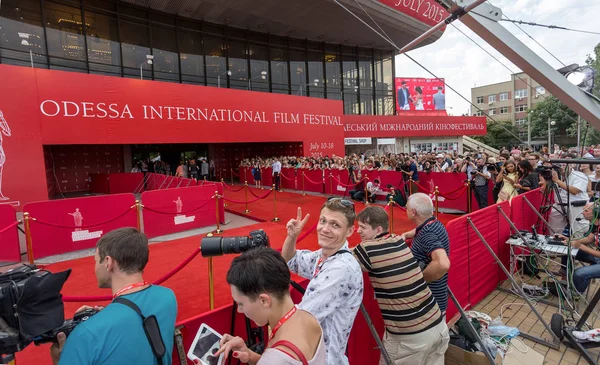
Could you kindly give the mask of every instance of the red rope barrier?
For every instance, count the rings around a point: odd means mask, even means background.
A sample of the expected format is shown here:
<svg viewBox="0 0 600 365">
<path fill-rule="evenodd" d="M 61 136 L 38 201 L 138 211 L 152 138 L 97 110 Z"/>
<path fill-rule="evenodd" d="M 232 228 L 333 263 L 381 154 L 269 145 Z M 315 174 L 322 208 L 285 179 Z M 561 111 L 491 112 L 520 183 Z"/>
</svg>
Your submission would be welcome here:
<svg viewBox="0 0 600 365">
<path fill-rule="evenodd" d="M 170 215 L 180 215 L 178 214 L 184 215 L 192 213 L 197 211 L 203 208 L 210 202 L 214 199 L 214 196 L 207 200 L 201 205 L 189 211 L 176 213 L 178 212 L 163 212 L 144 206 L 143 205 L 143 209 L 150 211 L 157 214 Z"/>
<path fill-rule="evenodd" d="M 232 192 L 238 192 L 242 190 L 246 187 L 245 185 L 243 186 L 239 189 L 234 189 L 230 187 L 224 182 L 222 182 L 225 187 Z"/>
<path fill-rule="evenodd" d="M 315 182 L 310 179 L 304 174 L 305 175 L 303 175 L 305 179 L 309 181 L 310 183 L 315 184 L 321 184 L 325 182 L 325 180 L 323 180 L 320 182 Z"/>
<path fill-rule="evenodd" d="M 240 177 L 240 175 L 235 173 L 233 169 L 232 168 L 231 172 L 234 176 L 239 177 Z"/>
<path fill-rule="evenodd" d="M 54 227 L 58 228 L 71 229 L 83 229 L 95 227 L 109 223 L 114 221 L 124 216 L 130 212 L 131 210 L 135 208 L 135 205 L 131 207 L 128 210 L 116 217 L 107 221 L 99 223 L 83 226 L 68 226 L 42 221 L 38 219 L 34 218 L 31 218 L 32 221 L 35 222 L 45 225 Z"/>
<path fill-rule="evenodd" d="M 201 248 L 197 248 L 190 256 L 183 261 L 177 266 L 162 277 L 154 281 L 151 285 L 160 285 L 180 271 L 188 264 L 201 252 Z M 63 296 L 63 302 L 87 302 L 108 301 L 112 300 L 112 296 Z"/>
<path fill-rule="evenodd" d="M 294 179 L 292 179 L 287 177 L 282 173 L 278 174 L 285 179 L 290 181 Z"/>
<path fill-rule="evenodd" d="M 404 211 L 406 211 L 406 208 L 401 206 L 396 202 L 395 201 L 393 202 L 394 206 L 395 206 L 400 209 Z"/>
<path fill-rule="evenodd" d="M 172 270 L 159 279 L 154 281 L 152 285 L 160 285 L 180 271 L 196 257 L 201 251 L 200 247 L 196 248 L 193 253 L 176 267 Z"/>
<path fill-rule="evenodd" d="M 14 222 L 8 226 L 0 230 L 0 234 L 1 234 L 16 226 L 21 223 L 21 221 L 17 221 L 15 222 Z"/>
<path fill-rule="evenodd" d="M 466 188 L 466 186 L 465 185 L 461 185 L 460 187 L 450 192 L 446 193 L 439 192 L 439 195 L 446 198 L 447 195 L 450 195 L 460 191 L 461 190 Z"/>
<path fill-rule="evenodd" d="M 261 197 L 255 194 L 252 189 L 248 188 L 248 190 L 252 196 L 253 195 L 256 199 L 257 198 L 261 199 Z"/>
<path fill-rule="evenodd" d="M 354 184 L 347 185 L 341 182 L 337 177 L 332 175 L 332 176 L 341 186 L 346 188 L 353 187 L 354 187 L 364 180 L 368 180 L 365 178 L 363 178 L 358 182 Z"/>
<path fill-rule="evenodd" d="M 239 204 L 252 203 L 265 198 L 269 195 L 270 195 L 273 190 L 269 190 L 264 196 L 260 197 L 257 198 L 246 202 L 247 201 L 239 201 L 226 198 L 222 196 L 220 197 L 224 200 L 235 204 Z"/>
</svg>

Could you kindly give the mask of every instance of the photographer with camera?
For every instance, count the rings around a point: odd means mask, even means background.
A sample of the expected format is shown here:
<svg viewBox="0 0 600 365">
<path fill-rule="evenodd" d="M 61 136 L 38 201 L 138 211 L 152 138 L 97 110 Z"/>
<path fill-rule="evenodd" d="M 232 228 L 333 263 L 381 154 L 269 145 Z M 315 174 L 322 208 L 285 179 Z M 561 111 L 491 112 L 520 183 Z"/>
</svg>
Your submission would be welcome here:
<svg viewBox="0 0 600 365">
<path fill-rule="evenodd" d="M 97 242 L 95 256 L 95 274 L 100 288 L 111 288 L 114 301 L 104 308 L 96 308 L 99 312 L 77 326 L 68 337 L 62 332 L 57 335 L 57 343 L 52 345 L 50 353 L 54 364 L 67 365 L 159 364 L 166 365 L 171 364 L 175 321 L 177 313 L 177 302 L 174 294 L 170 289 L 148 284 L 143 278 L 143 271 L 149 259 L 148 239 L 144 234 L 133 228 L 120 228 L 107 233 Z M 141 321 L 141 316 L 130 304 L 135 306 L 147 320 L 156 319 L 156 326 L 149 328 Z M 162 352 L 160 343 L 155 341 L 151 343 L 146 334 L 147 330 L 162 338 Z M 84 305 L 77 312 L 93 309 Z"/>
<path fill-rule="evenodd" d="M 322 329 L 317 318 L 307 311 L 297 308 L 292 300 L 289 289 L 291 277 L 286 263 L 278 251 L 265 247 L 258 247 L 247 251 L 233 260 L 227 274 L 227 281 L 231 288 L 232 296 L 238 307 L 238 311 L 261 327 L 268 324 L 272 330 L 266 350 L 260 355 L 250 350 L 242 338 L 224 334 L 220 342 L 220 348 L 215 356 L 224 355 L 225 361 L 233 350 L 232 356 L 244 363 L 263 365 L 325 365 L 326 352 Z"/>
<path fill-rule="evenodd" d="M 358 232 L 362 241 L 353 251 L 354 255 L 364 271 L 369 273 L 374 290 L 386 327 L 383 339 L 384 345 L 394 365 L 444 365 L 444 357 L 449 341 L 448 329 L 441 311 L 429 287 L 426 283 L 420 266 L 403 238 L 388 232 L 389 222 L 386 210 L 377 206 L 368 206 L 358 214 Z M 382 355 L 379 363 L 383 365 L 385 361 Z M 387 273 L 383 277 L 380 273 Z"/>
<path fill-rule="evenodd" d="M 469 161 L 469 164 L 471 168 L 471 173 L 473 188 L 478 205 L 480 209 L 484 208 L 488 206 L 488 192 L 489 188 L 488 183 L 491 177 L 491 175 L 487 167 L 483 158 L 478 158 L 475 165 L 473 162 Z"/>
<path fill-rule="evenodd" d="M 323 329 L 327 353 L 327 365 L 345 365 L 350 364 L 345 354 L 349 336 L 363 296 L 363 276 L 359 265 L 349 250 L 347 238 L 354 232 L 354 221 L 356 216 L 353 202 L 338 198 L 332 198 L 322 206 L 317 227 L 318 242 L 321 249 L 317 251 L 296 250 L 296 241 L 309 217 L 308 213 L 302 220 L 302 211 L 299 207 L 297 219 L 291 219 L 286 225 L 288 233 L 282 249 L 282 254 L 292 272 L 310 280 L 302 300 L 298 307 L 311 313 L 319 320 Z"/>
</svg>

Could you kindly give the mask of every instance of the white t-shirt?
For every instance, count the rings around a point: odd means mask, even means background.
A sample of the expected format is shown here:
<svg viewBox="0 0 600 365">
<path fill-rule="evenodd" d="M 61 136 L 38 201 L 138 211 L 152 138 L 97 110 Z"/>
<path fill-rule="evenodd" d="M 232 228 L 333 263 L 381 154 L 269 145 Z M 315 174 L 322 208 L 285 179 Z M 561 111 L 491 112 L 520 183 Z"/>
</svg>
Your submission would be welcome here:
<svg viewBox="0 0 600 365">
<path fill-rule="evenodd" d="M 583 172 L 572 170 L 567 180 L 567 185 L 570 187 L 574 187 L 580 191 L 577 195 L 570 194 L 569 201 L 570 203 L 583 200 L 585 201 L 589 200 L 587 193 L 588 178 Z M 567 191 L 564 189 L 559 189 L 562 202 L 566 204 L 567 200 Z"/>
</svg>

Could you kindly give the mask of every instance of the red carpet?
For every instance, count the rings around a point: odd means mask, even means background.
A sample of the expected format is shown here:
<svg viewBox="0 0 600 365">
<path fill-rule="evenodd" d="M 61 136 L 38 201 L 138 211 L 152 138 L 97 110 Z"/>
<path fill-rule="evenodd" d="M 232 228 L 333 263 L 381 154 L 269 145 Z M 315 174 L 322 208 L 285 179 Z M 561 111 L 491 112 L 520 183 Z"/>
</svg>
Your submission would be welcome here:
<svg viewBox="0 0 600 365">
<path fill-rule="evenodd" d="M 276 203 L 277 215 L 283 225 L 292 218 L 296 217 L 298 207 L 301 207 L 304 215 L 310 213 L 311 217 L 306 226 L 311 226 L 315 224 L 322 205 L 326 201 L 327 197 L 310 195 L 303 196 L 299 193 L 293 192 L 276 192 Z M 252 212 L 244 214 L 245 204 L 233 203 L 226 200 L 227 205 L 226 210 L 233 213 L 249 217 L 256 220 L 268 222 L 274 218 L 274 201 L 273 203 L 274 191 L 266 198 L 248 204 L 248 209 Z M 415 227 L 407 218 L 406 212 L 397 207 L 394 210 L 394 233 L 400 234 Z M 244 190 L 237 192 L 233 192 L 226 187 L 224 193 L 225 198 L 236 201 L 246 201 L 246 194 Z M 439 220 L 444 224 L 453 219 L 457 218 L 459 215 L 446 214 L 440 213 Z M 262 196 L 269 191 L 254 188 L 250 188 L 253 193 L 257 196 Z M 359 212 L 366 206 L 358 201 L 355 205 L 356 211 Z M 248 192 L 248 201 L 256 200 L 255 196 Z M 357 243 L 358 236 L 353 236 L 350 241 Z M 242 186 L 234 186 L 234 190 L 238 189 Z"/>
<path fill-rule="evenodd" d="M 208 261 L 199 255 L 178 273 L 163 284 L 175 292 L 178 302 L 178 321 L 209 311 L 208 290 Z M 281 221 L 277 223 L 268 222 L 230 230 L 223 226 L 224 236 L 237 236 L 246 235 L 253 229 L 263 229 L 267 232 L 272 248 L 280 249 L 286 236 L 285 222 L 296 215 L 297 206 L 302 206 L 304 214 L 310 213 L 311 217 L 304 231 L 316 224 L 319 210 L 326 198 L 315 196 L 301 196 L 299 193 L 277 193 L 277 212 Z M 161 277 L 181 262 L 199 247 L 202 236 L 196 236 L 150 245 L 150 260 L 145 271 L 145 279 L 151 282 Z M 53 264 L 45 267 L 54 273 L 71 267 L 72 273 L 64 287 L 63 296 L 93 296 L 111 294 L 106 290 L 98 289 L 94 271 L 94 258 L 90 257 Z M 225 278 L 233 255 L 214 258 L 215 307 L 231 304 L 232 299 Z M 17 365 L 50 365 L 49 345 L 38 347 L 31 345 L 23 351 L 17 354 Z M 250 204 L 251 213 L 247 216 L 267 222 L 273 218 L 273 194 L 266 199 Z M 403 210 L 395 209 L 394 214 L 395 234 L 414 228 Z M 297 247 L 306 249 L 318 249 L 316 233 L 312 232 Z M 65 303 L 65 318 L 71 318 L 76 309 L 85 304 L 92 305 L 96 303 Z M 244 205 L 228 203 L 228 210 L 244 216 Z M 233 193 L 226 190 L 225 197 L 235 200 L 244 200 L 244 192 Z M 352 247 L 360 241 L 358 235 L 354 234 L 349 240 Z M 440 215 L 440 220 L 444 223 L 456 217 L 452 215 Z M 263 195 L 266 191 L 253 189 L 258 196 Z M 356 207 L 358 211 L 362 210 L 364 205 L 357 202 Z"/>
</svg>

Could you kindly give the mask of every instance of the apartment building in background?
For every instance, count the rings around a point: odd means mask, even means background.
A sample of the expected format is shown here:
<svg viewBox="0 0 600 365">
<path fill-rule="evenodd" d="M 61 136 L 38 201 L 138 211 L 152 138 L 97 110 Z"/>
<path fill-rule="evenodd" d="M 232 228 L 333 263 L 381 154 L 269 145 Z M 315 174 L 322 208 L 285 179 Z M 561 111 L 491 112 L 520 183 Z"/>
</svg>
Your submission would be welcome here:
<svg viewBox="0 0 600 365">
<path fill-rule="evenodd" d="M 520 129 L 519 137 L 523 139 L 527 139 L 527 111 L 532 108 L 538 103 L 551 96 L 543 87 L 525 73 L 521 72 L 522 73 L 512 74 L 510 81 L 480 86 L 471 89 L 471 95 L 472 103 L 498 121 L 511 121 Z M 471 106 L 471 115 L 480 116 L 484 114 L 476 108 Z"/>
</svg>

